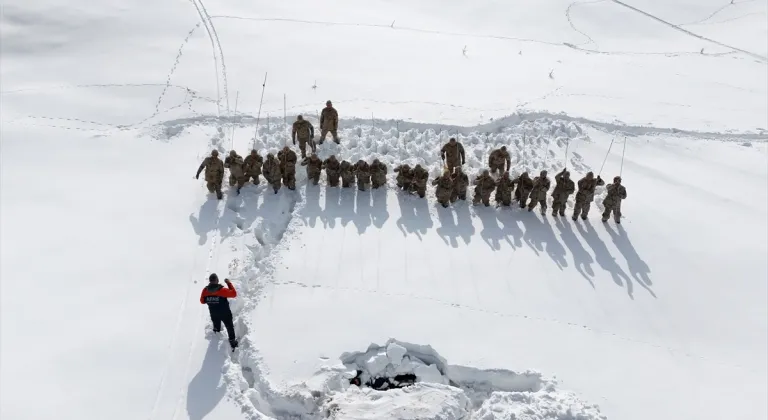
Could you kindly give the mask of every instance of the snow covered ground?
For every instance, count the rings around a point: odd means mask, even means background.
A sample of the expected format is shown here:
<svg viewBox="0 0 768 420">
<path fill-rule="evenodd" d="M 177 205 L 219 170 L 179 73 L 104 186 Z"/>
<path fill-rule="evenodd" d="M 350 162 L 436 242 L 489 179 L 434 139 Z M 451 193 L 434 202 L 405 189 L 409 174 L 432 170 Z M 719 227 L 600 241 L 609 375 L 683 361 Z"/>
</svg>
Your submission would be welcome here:
<svg viewBox="0 0 768 420">
<path fill-rule="evenodd" d="M 768 268 L 768 132 L 768 3 L 748 0 L 602 1 L 408 1 L 258 2 L 16 2 L 3 3 L 0 16 L 0 418 L 161 419 L 359 418 L 512 419 L 765 419 L 768 376 Z M 436 206 L 431 186 L 426 201 L 396 192 L 391 167 L 402 162 L 426 165 L 434 178 L 440 169 L 438 148 L 457 134 L 467 149 L 467 171 L 475 176 L 495 146 L 510 147 L 514 170 L 558 172 L 566 160 L 575 180 L 591 169 L 609 179 L 621 172 L 628 193 L 621 225 L 600 223 L 604 190 L 600 188 L 588 222 L 460 202 L 448 209 Z M 391 168 L 388 188 L 363 192 L 306 185 L 303 168 L 299 168 L 297 190 L 273 194 L 256 185 L 218 201 L 208 196 L 193 172 L 211 149 L 274 152 L 290 139 L 282 118 L 304 113 L 312 121 L 328 98 L 342 114 L 342 146 L 325 143 L 319 153 L 354 160 L 379 158 Z M 210 271 L 232 278 L 241 296 L 232 303 L 242 347 L 235 355 L 206 332 L 208 313 L 197 299 Z M 348 385 L 358 369 L 370 378 L 413 372 L 420 382 L 408 388 L 384 391 Z"/>
</svg>

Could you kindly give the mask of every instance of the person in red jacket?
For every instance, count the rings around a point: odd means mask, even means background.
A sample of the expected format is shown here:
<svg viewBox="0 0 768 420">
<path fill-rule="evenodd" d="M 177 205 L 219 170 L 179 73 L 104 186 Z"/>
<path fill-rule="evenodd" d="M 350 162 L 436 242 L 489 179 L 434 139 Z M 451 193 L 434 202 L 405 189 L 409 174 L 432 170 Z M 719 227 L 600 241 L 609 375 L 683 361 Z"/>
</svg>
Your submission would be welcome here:
<svg viewBox="0 0 768 420">
<path fill-rule="evenodd" d="M 233 350 L 237 347 L 238 343 L 235 334 L 233 322 L 233 317 L 229 305 L 228 299 L 237 297 L 237 292 L 228 278 L 224 280 L 227 286 L 226 288 L 219 284 L 218 276 L 213 272 L 209 277 L 209 283 L 202 291 L 200 299 L 201 304 L 207 304 L 213 326 L 213 330 L 216 334 L 221 331 L 221 324 L 223 323 L 227 331 L 230 345 Z"/>
</svg>

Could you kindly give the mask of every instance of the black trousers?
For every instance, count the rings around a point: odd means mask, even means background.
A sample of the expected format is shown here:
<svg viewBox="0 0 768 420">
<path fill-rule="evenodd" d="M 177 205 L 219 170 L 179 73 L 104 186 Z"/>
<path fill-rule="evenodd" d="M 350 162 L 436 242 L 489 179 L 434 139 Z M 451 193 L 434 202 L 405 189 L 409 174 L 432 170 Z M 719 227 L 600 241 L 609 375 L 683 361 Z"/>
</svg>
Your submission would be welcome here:
<svg viewBox="0 0 768 420">
<path fill-rule="evenodd" d="M 210 312 L 214 332 L 220 332 L 222 324 L 223 323 L 227 331 L 229 341 L 233 342 L 236 340 L 233 322 L 233 318 L 231 312 L 222 313 L 216 312 Z"/>
</svg>

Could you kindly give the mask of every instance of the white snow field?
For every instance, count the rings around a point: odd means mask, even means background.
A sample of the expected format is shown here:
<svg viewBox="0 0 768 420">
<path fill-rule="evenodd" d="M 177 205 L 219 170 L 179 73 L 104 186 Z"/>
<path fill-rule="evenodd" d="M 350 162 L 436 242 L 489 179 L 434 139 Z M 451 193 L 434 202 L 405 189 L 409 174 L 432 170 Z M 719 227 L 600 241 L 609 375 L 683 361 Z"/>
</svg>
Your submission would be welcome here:
<svg viewBox="0 0 768 420">
<path fill-rule="evenodd" d="M 746 0 L 459 1 L 455 0 L 156 2 L 13 0 L 0 4 L 0 419 L 136 420 L 334 419 L 716 420 L 760 419 L 768 417 L 768 79 L 768 3 Z M 464 144 L 470 178 L 484 168 L 491 150 L 505 144 L 511 151 L 513 172 L 549 170 L 550 180 L 566 163 L 575 181 L 591 170 L 608 181 L 620 173 L 628 193 L 620 225 L 600 222 L 605 187 L 600 188 L 587 221 L 571 221 L 572 195 L 566 217 L 460 201 L 445 209 L 436 203 L 431 185 L 424 200 L 396 190 L 392 168 L 402 162 L 427 166 L 431 180 L 442 171 L 438 149 L 453 135 Z M 270 153 L 291 142 L 289 125 L 300 112 L 314 122 L 328 98 L 341 113 L 341 146 L 327 141 L 318 152 L 351 160 L 380 158 L 390 168 L 387 188 L 363 191 L 309 185 L 300 166 L 296 191 L 248 185 L 239 196 L 225 186 L 225 198 L 218 202 L 193 175 L 210 150 Z M 231 278 L 240 294 L 232 303 L 240 349 L 232 354 L 225 339 L 212 337 L 208 312 L 198 299 L 210 272 Z M 415 385 L 376 391 L 367 382 L 400 384 L 407 376 Z"/>
</svg>

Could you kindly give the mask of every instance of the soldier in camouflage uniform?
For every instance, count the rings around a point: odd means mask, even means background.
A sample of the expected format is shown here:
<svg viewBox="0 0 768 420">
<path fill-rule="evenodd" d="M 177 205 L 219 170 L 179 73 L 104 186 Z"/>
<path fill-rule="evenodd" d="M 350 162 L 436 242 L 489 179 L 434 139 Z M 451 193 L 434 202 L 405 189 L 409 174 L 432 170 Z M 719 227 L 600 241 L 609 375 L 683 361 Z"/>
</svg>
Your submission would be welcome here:
<svg viewBox="0 0 768 420">
<path fill-rule="evenodd" d="M 360 191 L 365 191 L 365 185 L 370 184 L 370 165 L 366 162 L 361 159 L 353 165 L 352 169 L 356 176 L 357 180 L 358 187 Z"/>
<path fill-rule="evenodd" d="M 490 175 L 489 170 L 485 169 L 473 182 L 475 186 L 473 204 L 475 205 L 479 204 L 481 200 L 486 207 L 490 205 L 490 196 L 494 189 L 495 189 L 496 183 Z"/>
<path fill-rule="evenodd" d="M 309 159 L 302 161 L 301 165 L 306 166 L 307 176 L 308 182 L 310 179 L 313 185 L 318 185 L 322 169 L 323 163 L 318 157 L 316 153 L 312 153 Z"/>
<path fill-rule="evenodd" d="M 217 150 L 213 150 L 210 157 L 206 157 L 199 167 L 196 174 L 195 178 L 199 180 L 199 176 L 203 169 L 205 169 L 205 175 L 206 185 L 209 192 L 210 193 L 216 192 L 217 199 L 222 199 L 223 195 L 221 190 L 224 174 L 224 164 L 218 156 L 219 154 Z"/>
<path fill-rule="evenodd" d="M 621 201 L 627 198 L 626 188 L 621 183 L 621 176 L 615 176 L 612 184 L 611 184 L 606 187 L 607 195 L 603 201 L 605 209 L 602 215 L 602 222 L 607 222 L 607 221 L 613 211 L 615 223 L 620 224 L 621 212 Z"/>
<path fill-rule="evenodd" d="M 340 171 L 340 164 L 335 155 L 332 155 L 322 163 L 322 168 L 326 170 L 326 172 L 328 183 L 331 187 L 338 187 L 339 183 Z"/>
<path fill-rule="evenodd" d="M 513 184 L 517 186 L 514 199 L 519 202 L 520 208 L 524 208 L 527 201 L 532 188 L 533 188 L 533 182 L 529 176 L 527 170 L 520 175 L 520 176 L 513 180 Z"/>
<path fill-rule="evenodd" d="M 340 168 L 339 172 L 342 180 L 342 188 L 348 188 L 353 184 L 355 180 L 355 172 L 353 171 L 353 167 L 351 163 L 343 159 L 340 164 Z"/>
<path fill-rule="evenodd" d="M 454 180 L 446 168 L 442 175 L 432 181 L 432 185 L 437 187 L 435 191 L 437 200 L 443 207 L 447 208 L 450 202 L 453 189 Z"/>
<path fill-rule="evenodd" d="M 559 216 L 565 216 L 565 211 L 568 198 L 575 190 L 575 184 L 570 178 L 570 174 L 565 168 L 555 176 L 556 185 L 552 193 L 553 201 L 553 206 L 552 215 L 556 217 L 559 212 Z"/>
<path fill-rule="evenodd" d="M 441 157 L 448 169 L 450 173 L 454 173 L 454 168 L 462 166 L 465 162 L 465 151 L 462 144 L 458 142 L 455 138 L 450 138 L 449 142 L 442 147 L 441 152 Z"/>
<path fill-rule="evenodd" d="M 532 211 L 539 203 L 541 207 L 541 214 L 545 216 L 547 207 L 546 195 L 551 185 L 551 181 L 548 179 L 546 170 L 542 170 L 539 176 L 533 179 L 533 187 L 530 194 L 530 202 L 528 206 L 528 212 Z"/>
<path fill-rule="evenodd" d="M 499 149 L 494 150 L 490 153 L 489 160 L 489 166 L 491 174 L 495 174 L 497 170 L 502 173 L 509 170 L 511 167 L 511 160 L 510 155 L 507 150 L 506 146 L 503 146 Z"/>
<path fill-rule="evenodd" d="M 303 115 L 298 115 L 297 120 L 293 123 L 292 130 L 292 137 L 294 147 L 298 136 L 300 150 L 302 159 L 306 158 L 306 146 L 308 142 L 313 153 L 316 149 L 313 139 L 314 137 L 314 129 L 312 124 L 308 121 L 303 119 Z"/>
<path fill-rule="evenodd" d="M 283 185 L 287 186 L 291 190 L 295 190 L 295 178 L 297 158 L 296 153 L 286 146 L 278 153 L 277 157 L 280 163 L 280 171 L 282 178 Z"/>
<path fill-rule="evenodd" d="M 418 194 L 420 198 L 425 198 L 429 174 L 419 163 L 413 168 L 412 173 L 413 177 L 410 191 Z"/>
<path fill-rule="evenodd" d="M 596 186 L 606 185 L 599 175 L 595 180 L 593 172 L 589 171 L 583 178 L 578 181 L 578 191 L 575 198 L 574 210 L 572 220 L 576 221 L 581 213 L 582 220 L 586 220 L 594 197 Z"/>
<path fill-rule="evenodd" d="M 398 173 L 396 180 L 398 188 L 406 191 L 410 190 L 413 177 L 412 170 L 408 164 L 401 164 L 394 168 L 394 172 Z"/>
<path fill-rule="evenodd" d="M 244 163 L 243 158 L 236 153 L 236 151 L 232 150 L 227 158 L 225 158 L 224 164 L 225 168 L 228 168 L 230 172 L 229 181 L 229 186 L 233 187 L 237 184 L 237 194 L 239 195 L 241 189 L 245 183 Z"/>
<path fill-rule="evenodd" d="M 331 133 L 334 140 L 338 145 L 340 142 L 337 133 L 339 120 L 337 111 L 332 107 L 332 103 L 329 99 L 326 103 L 326 107 L 322 111 L 320 117 L 321 134 L 319 144 L 323 144 L 329 131 Z"/>
<path fill-rule="evenodd" d="M 496 182 L 496 190 L 495 201 L 499 204 L 503 206 L 510 206 L 512 199 L 513 182 L 510 178 L 509 173 L 510 172 L 504 171 L 501 176 Z"/>
<path fill-rule="evenodd" d="M 281 186 L 281 176 L 280 163 L 275 157 L 272 153 L 269 153 L 266 158 L 265 162 L 263 164 L 263 174 L 268 184 L 271 184 L 275 194 L 278 192 Z"/>
<path fill-rule="evenodd" d="M 248 156 L 244 159 L 245 182 L 248 182 L 252 177 L 254 185 L 258 185 L 260 182 L 259 176 L 261 175 L 262 171 L 263 158 L 258 154 L 257 150 L 253 149 Z"/>
<path fill-rule="evenodd" d="M 453 183 L 453 188 L 452 193 L 450 199 L 451 203 L 455 202 L 457 199 L 466 200 L 466 195 L 469 182 L 468 176 L 463 171 L 459 166 L 451 176 Z"/>
<path fill-rule="evenodd" d="M 374 159 L 370 167 L 371 179 L 372 184 L 372 188 L 376 189 L 381 186 L 386 185 L 386 180 L 387 168 L 385 164 L 381 162 L 377 159 Z"/>
</svg>

